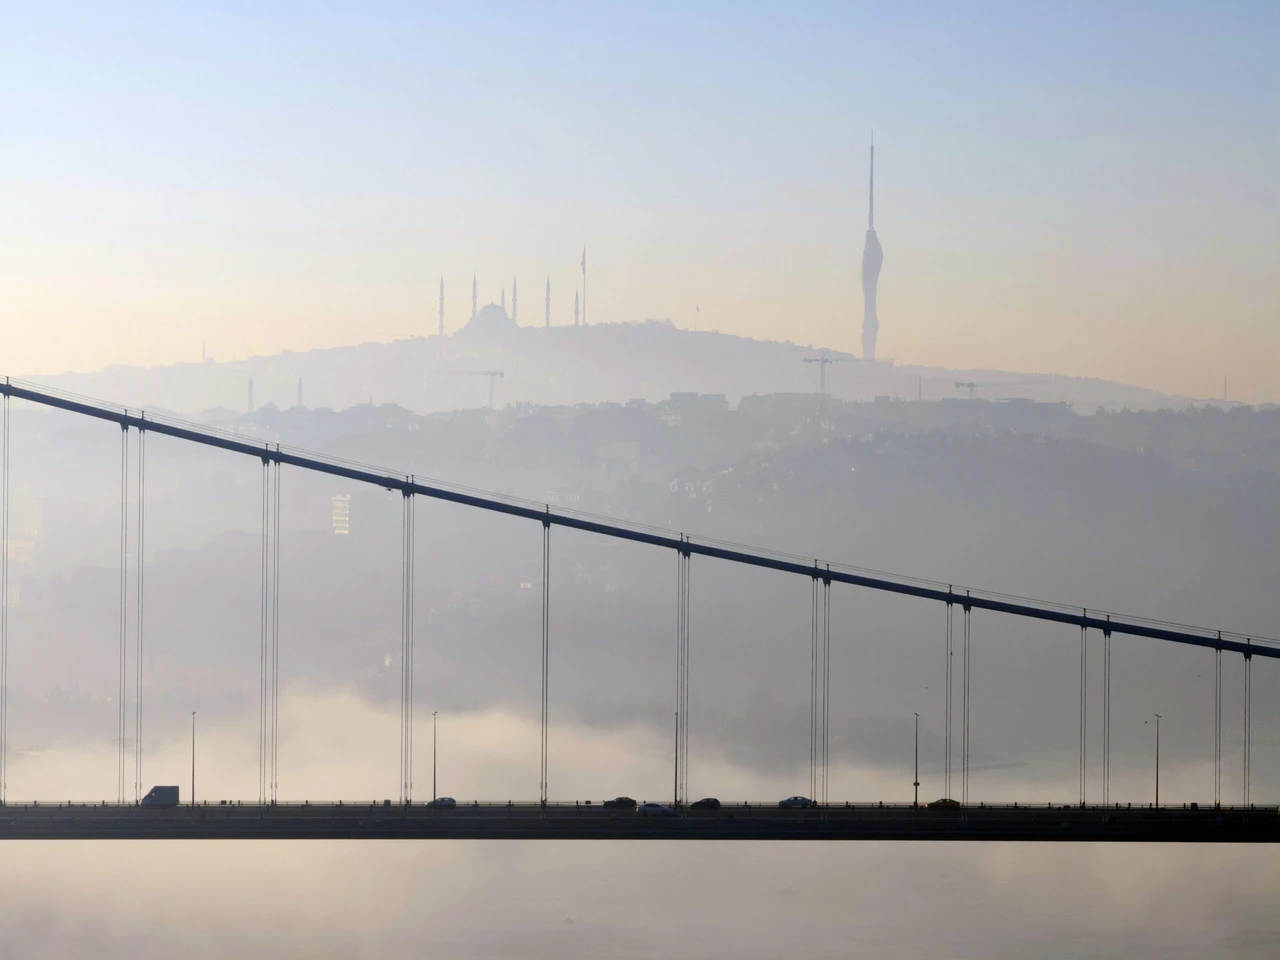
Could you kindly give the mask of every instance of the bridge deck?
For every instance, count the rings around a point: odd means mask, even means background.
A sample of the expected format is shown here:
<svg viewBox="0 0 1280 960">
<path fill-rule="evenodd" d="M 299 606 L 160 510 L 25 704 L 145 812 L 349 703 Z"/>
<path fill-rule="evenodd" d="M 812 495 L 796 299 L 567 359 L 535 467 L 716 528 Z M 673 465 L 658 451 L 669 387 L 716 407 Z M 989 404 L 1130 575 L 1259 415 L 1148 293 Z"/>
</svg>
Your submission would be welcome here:
<svg viewBox="0 0 1280 960">
<path fill-rule="evenodd" d="M 643 818 L 634 811 L 585 806 L 522 804 L 463 805 L 453 810 L 367 804 L 246 805 L 205 805 L 170 808 L 73 804 L 0 807 L 0 839 L 329 839 L 864 840 L 978 840 L 1146 842 L 1280 842 L 1280 815 L 1275 807 L 1200 809 L 1169 808 L 973 807 L 957 810 L 932 810 L 898 806 L 830 806 L 824 809 L 786 810 L 764 805 L 727 805 L 718 811 L 686 811 L 673 818 Z"/>
</svg>

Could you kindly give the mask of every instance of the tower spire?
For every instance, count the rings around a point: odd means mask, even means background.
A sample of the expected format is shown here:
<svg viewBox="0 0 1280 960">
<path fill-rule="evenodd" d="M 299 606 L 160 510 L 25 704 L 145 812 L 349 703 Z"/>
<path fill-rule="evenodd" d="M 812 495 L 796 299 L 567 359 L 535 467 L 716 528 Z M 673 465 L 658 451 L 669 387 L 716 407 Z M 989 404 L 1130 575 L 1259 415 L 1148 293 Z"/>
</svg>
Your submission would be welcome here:
<svg viewBox="0 0 1280 960">
<path fill-rule="evenodd" d="M 868 229 L 874 230 L 874 133 L 872 132 L 870 148 L 870 173 L 869 196 L 869 216 Z"/>
<path fill-rule="evenodd" d="M 874 227 L 874 142 L 872 138 L 870 150 L 870 167 L 868 225 L 862 261 L 862 285 L 864 296 L 864 311 L 862 331 L 863 361 L 874 361 L 876 356 L 876 345 L 878 332 L 877 293 L 878 277 L 883 263 L 883 252 Z"/>
<path fill-rule="evenodd" d="M 550 285 L 549 276 L 548 274 L 546 285 L 545 325 L 545 326 L 549 328 L 551 315 L 550 296 Z"/>
<path fill-rule="evenodd" d="M 477 315 L 477 286 L 475 274 L 473 272 L 472 308 L 472 312 L 471 319 L 475 319 Z"/>
<path fill-rule="evenodd" d="M 517 279 L 513 278 L 512 307 L 511 318 L 514 323 L 518 321 L 517 311 L 518 309 L 518 294 Z"/>
<path fill-rule="evenodd" d="M 439 336 L 444 337 L 444 289 L 443 276 L 441 274 L 439 294 L 439 323 L 438 330 Z"/>
</svg>

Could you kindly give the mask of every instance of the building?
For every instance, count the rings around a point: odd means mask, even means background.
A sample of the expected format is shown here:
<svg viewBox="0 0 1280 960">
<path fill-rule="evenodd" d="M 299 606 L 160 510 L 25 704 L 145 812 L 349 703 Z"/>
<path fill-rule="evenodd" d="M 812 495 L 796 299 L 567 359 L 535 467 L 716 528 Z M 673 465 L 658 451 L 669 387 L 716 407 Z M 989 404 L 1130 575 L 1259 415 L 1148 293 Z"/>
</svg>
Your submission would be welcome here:
<svg viewBox="0 0 1280 960">
<path fill-rule="evenodd" d="M 350 531 L 350 509 L 351 493 L 334 496 L 332 500 L 332 525 L 333 533 L 337 535 L 348 535 Z"/>
<path fill-rule="evenodd" d="M 882 249 L 874 228 L 874 142 L 870 148 L 870 173 L 868 226 L 864 248 L 861 277 L 864 296 L 864 311 L 862 331 L 862 357 L 864 361 L 874 361 L 876 357 L 876 345 L 878 333 L 877 294 L 878 278 L 883 260 Z"/>
</svg>

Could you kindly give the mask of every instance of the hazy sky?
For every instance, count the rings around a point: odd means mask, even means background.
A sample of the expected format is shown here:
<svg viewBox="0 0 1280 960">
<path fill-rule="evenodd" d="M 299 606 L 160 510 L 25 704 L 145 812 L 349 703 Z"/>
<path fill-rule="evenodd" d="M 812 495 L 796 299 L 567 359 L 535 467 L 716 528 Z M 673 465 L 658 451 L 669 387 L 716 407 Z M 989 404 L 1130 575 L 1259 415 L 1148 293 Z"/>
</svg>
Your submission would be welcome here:
<svg viewBox="0 0 1280 960">
<path fill-rule="evenodd" d="M 1229 374 L 1233 399 L 1280 399 L 1280 99 L 1280 7 L 1269 3 L 1151 4 L 743 4 L 221 4 L 213 5 L 9 3 L 0 33 L 0 372 L 35 373 L 198 358 L 203 340 L 218 359 L 434 332 L 438 279 L 445 274 L 448 329 L 467 319 L 472 271 L 479 272 L 482 304 L 520 278 L 522 323 L 542 323 L 544 282 L 551 275 L 554 322 L 570 322 L 581 247 L 588 246 L 591 318 L 601 322 L 664 316 L 725 331 L 857 349 L 861 307 L 857 274 L 866 223 L 867 136 L 876 130 L 878 231 L 886 252 L 880 284 L 881 355 L 904 361 L 1098 375 L 1196 395 L 1216 395 Z"/>
</svg>

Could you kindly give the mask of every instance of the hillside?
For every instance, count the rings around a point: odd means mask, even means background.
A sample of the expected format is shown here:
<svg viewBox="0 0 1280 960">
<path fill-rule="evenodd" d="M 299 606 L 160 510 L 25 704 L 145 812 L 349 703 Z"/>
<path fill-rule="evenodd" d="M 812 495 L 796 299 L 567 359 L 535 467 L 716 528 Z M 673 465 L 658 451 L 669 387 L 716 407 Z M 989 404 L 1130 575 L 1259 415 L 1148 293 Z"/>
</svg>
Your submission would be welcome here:
<svg viewBox="0 0 1280 960">
<path fill-rule="evenodd" d="M 550 328 L 518 327 L 502 319 L 495 323 L 473 323 L 453 336 L 421 338 L 255 357 L 233 362 L 186 363 L 148 368 L 115 366 L 94 373 L 72 373 L 34 378 L 53 387 L 134 406 L 159 407 L 192 416 L 215 408 L 245 411 L 252 377 L 255 405 L 296 406 L 301 379 L 303 406 L 341 409 L 361 403 L 394 403 L 420 413 L 481 406 L 488 402 L 490 382 L 480 371 L 501 371 L 493 389 L 496 406 L 663 399 L 674 392 L 724 394 L 731 405 L 751 394 L 818 392 L 820 365 L 801 361 L 818 355 L 814 346 L 679 329 L 667 321 Z M 1186 406 L 1190 400 L 1113 382 L 1025 371 L 969 370 L 859 363 L 848 354 L 828 350 L 827 389 L 834 398 L 868 401 L 878 396 L 935 399 L 964 396 L 956 381 L 1011 381 L 1010 387 L 979 387 L 979 395 L 993 400 L 1012 396 L 1071 403 L 1084 413 L 1096 407 L 1142 409 Z"/>
</svg>

